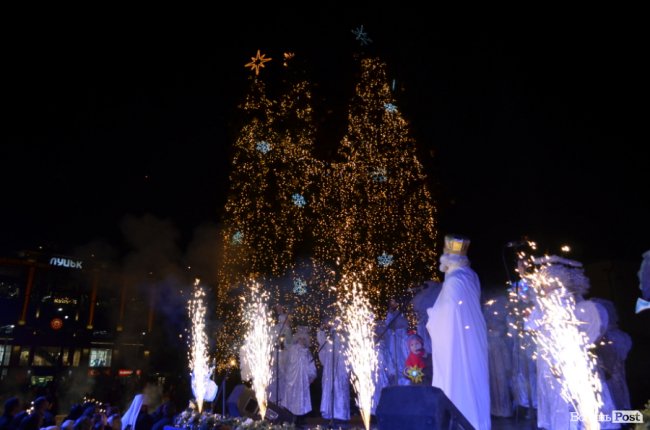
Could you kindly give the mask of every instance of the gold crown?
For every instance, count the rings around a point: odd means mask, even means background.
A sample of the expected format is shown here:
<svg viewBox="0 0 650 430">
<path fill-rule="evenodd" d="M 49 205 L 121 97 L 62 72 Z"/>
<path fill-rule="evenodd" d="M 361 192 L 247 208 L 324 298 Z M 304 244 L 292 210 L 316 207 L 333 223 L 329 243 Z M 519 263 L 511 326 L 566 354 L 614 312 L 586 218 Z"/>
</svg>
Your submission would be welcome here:
<svg viewBox="0 0 650 430">
<path fill-rule="evenodd" d="M 449 254 L 465 256 L 467 255 L 468 248 L 470 244 L 470 240 L 464 237 L 456 235 L 446 235 L 445 240 L 444 253 Z"/>
</svg>

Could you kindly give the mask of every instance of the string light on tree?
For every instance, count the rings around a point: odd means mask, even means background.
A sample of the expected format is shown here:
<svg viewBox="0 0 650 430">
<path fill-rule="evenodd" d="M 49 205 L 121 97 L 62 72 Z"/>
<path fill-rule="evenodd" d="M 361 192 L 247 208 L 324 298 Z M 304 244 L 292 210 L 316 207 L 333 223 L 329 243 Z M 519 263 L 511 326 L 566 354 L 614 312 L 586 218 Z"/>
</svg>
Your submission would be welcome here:
<svg viewBox="0 0 650 430">
<path fill-rule="evenodd" d="M 217 362 L 218 370 L 224 371 L 239 349 L 243 326 L 242 316 L 237 310 L 236 302 L 243 286 L 251 279 L 259 280 L 268 291 L 281 300 L 279 279 L 294 267 L 297 248 L 302 245 L 314 214 L 305 196 L 314 194 L 314 184 L 320 175 L 321 163 L 315 161 L 312 154 L 315 132 L 310 87 L 305 80 L 286 80 L 286 86 L 277 98 L 269 98 L 262 78 L 251 77 L 249 92 L 240 107 L 243 120 L 243 125 L 234 143 L 228 194 L 222 220 L 223 225 L 218 276 L 218 297 Z M 304 307 L 314 314 L 321 312 L 322 306 L 312 304 Z M 237 232 L 244 232 L 241 243 L 235 243 L 232 239 Z M 295 203 L 292 194 L 298 194 L 296 200 L 302 207 Z M 286 68 L 286 73 L 292 73 L 292 68 Z"/>
<path fill-rule="evenodd" d="M 316 257 L 337 269 L 337 273 L 357 273 L 358 281 L 366 286 L 369 299 L 376 312 L 384 311 L 389 297 L 408 297 L 410 286 L 435 278 L 435 269 L 431 263 L 436 261 L 436 210 L 428 187 L 426 174 L 418 158 L 416 143 L 410 135 L 408 124 L 399 111 L 386 115 L 387 104 L 396 105 L 386 72 L 387 64 L 376 58 L 363 58 L 361 62 L 361 75 L 349 107 L 347 130 L 337 152 L 337 161 L 332 163 L 323 177 L 316 205 L 320 215 L 314 230 Z M 393 256 L 400 256 L 391 262 L 384 250 L 390 250 Z"/>
</svg>

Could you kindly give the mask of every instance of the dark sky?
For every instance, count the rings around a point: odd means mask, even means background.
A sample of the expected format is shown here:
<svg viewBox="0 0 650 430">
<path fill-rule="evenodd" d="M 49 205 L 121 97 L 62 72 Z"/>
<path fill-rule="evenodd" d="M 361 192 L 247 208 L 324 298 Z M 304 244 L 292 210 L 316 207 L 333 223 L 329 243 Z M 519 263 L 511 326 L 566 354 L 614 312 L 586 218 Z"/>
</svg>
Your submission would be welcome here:
<svg viewBox="0 0 650 430">
<path fill-rule="evenodd" d="M 0 249 L 3 255 L 45 244 L 63 253 L 97 238 L 122 247 L 119 225 L 125 214 L 150 214 L 173 221 L 187 242 L 198 224 L 217 221 L 226 191 L 231 145 L 236 135 L 237 105 L 245 93 L 249 73 L 243 66 L 258 48 L 277 60 L 284 50 L 293 50 L 315 86 L 317 116 L 323 130 L 317 151 L 325 155 L 337 145 L 356 76 L 353 54 L 360 51 L 350 30 L 362 23 L 374 41 L 368 51 L 384 58 L 399 86 L 398 105 L 412 127 L 438 203 L 441 233 L 462 232 L 474 239 L 470 256 L 486 272 L 499 273 L 502 244 L 526 234 L 555 252 L 562 241 L 572 244 L 581 260 L 620 259 L 640 263 L 640 254 L 650 247 L 647 137 L 640 132 L 643 78 L 640 59 L 644 57 L 639 27 L 607 10 L 599 16 L 539 20 L 465 21 L 462 16 L 378 6 L 347 12 L 333 6 L 307 11 L 263 11 L 252 9 L 246 14 L 202 14 L 113 21 L 102 25 L 90 20 L 17 20 L 3 57 L 5 120 L 0 157 Z"/>
</svg>

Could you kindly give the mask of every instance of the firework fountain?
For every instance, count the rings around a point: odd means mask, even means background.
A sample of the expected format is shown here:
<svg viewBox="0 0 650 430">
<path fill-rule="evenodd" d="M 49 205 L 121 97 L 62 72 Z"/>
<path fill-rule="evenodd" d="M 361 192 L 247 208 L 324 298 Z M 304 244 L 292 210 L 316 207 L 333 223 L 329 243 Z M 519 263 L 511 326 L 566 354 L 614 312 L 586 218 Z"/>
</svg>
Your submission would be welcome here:
<svg viewBox="0 0 650 430">
<path fill-rule="evenodd" d="M 602 388 L 596 369 L 596 358 L 589 350 L 590 343 L 585 335 L 577 328 L 583 323 L 576 318 L 576 304 L 572 295 L 557 277 L 547 276 L 543 267 L 523 276 L 535 290 L 539 318 L 536 324 L 540 326 L 533 337 L 538 346 L 538 359 L 543 359 L 548 365 L 560 384 L 560 392 L 563 398 L 575 408 L 582 418 L 584 427 L 589 430 L 596 430 L 600 428 L 598 418 L 602 404 L 601 394 Z"/>
<path fill-rule="evenodd" d="M 189 357 L 189 367 L 191 375 L 191 386 L 195 399 L 198 411 L 201 412 L 204 400 L 208 397 L 213 399 L 216 392 L 216 386 L 211 379 L 213 368 L 210 366 L 208 352 L 208 343 L 205 325 L 206 308 L 204 300 L 205 298 L 205 292 L 199 283 L 199 279 L 195 279 L 193 295 L 188 304 L 188 310 L 191 321 L 191 325 Z"/>
<path fill-rule="evenodd" d="M 370 428 L 370 418 L 372 407 L 372 399 L 374 394 L 378 362 L 377 350 L 374 339 L 375 317 L 371 310 L 370 304 L 360 284 L 352 283 L 352 285 L 343 287 L 343 297 L 338 303 L 341 314 L 343 332 L 348 333 L 348 344 L 345 352 L 347 365 L 351 370 L 351 381 L 357 395 L 357 401 L 366 430 Z"/>
<path fill-rule="evenodd" d="M 260 284 L 254 283 L 251 287 L 249 297 L 242 297 L 244 319 L 247 323 L 243 349 L 244 357 L 242 358 L 248 365 L 252 379 L 252 383 L 260 411 L 260 416 L 264 418 L 267 407 L 267 388 L 270 384 L 273 355 L 272 350 L 272 317 L 267 304 L 268 300 L 268 292 L 260 292 Z"/>
</svg>

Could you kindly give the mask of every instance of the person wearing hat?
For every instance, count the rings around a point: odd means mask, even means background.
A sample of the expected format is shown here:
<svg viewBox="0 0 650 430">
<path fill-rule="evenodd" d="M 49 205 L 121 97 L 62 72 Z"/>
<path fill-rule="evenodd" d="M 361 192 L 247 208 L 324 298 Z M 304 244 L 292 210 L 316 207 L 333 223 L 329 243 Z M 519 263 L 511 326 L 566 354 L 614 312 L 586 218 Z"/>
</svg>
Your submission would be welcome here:
<svg viewBox="0 0 650 430">
<path fill-rule="evenodd" d="M 487 330 L 480 303 L 480 284 L 478 276 L 471 268 L 467 253 L 470 242 L 465 236 L 446 235 L 444 251 L 440 258 L 440 269 L 445 275 L 441 291 L 434 305 L 427 310 L 428 316 L 427 329 L 432 339 L 432 385 L 441 389 L 476 430 L 486 430 L 491 428 L 487 344 Z"/>
</svg>

